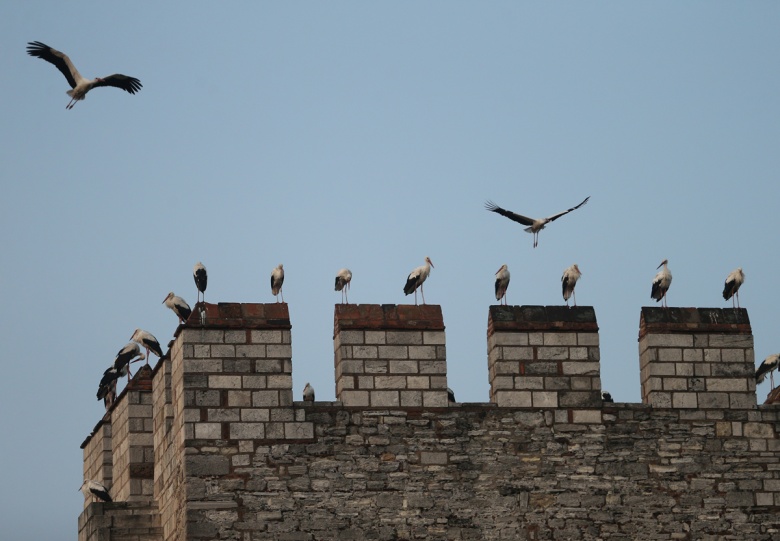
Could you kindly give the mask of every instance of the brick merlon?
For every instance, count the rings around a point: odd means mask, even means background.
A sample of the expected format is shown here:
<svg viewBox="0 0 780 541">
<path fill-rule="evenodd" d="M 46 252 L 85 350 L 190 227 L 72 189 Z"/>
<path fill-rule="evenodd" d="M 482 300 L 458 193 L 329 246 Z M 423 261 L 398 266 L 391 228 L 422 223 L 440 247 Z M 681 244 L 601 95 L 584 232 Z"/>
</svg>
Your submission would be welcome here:
<svg viewBox="0 0 780 541">
<path fill-rule="evenodd" d="M 174 337 L 178 336 L 184 327 L 193 328 L 216 329 L 277 329 L 290 330 L 291 326 L 288 307 L 288 303 L 221 303 L 215 304 L 202 302 L 195 305 L 190 316 L 185 324 L 181 325 L 176 329 Z M 206 314 L 205 324 L 201 323 L 201 310 L 205 306 Z"/>
<path fill-rule="evenodd" d="M 442 312 L 440 305 L 397 305 L 387 304 L 383 305 L 369 304 L 358 305 L 354 304 L 336 304 L 334 314 L 334 337 L 342 330 L 384 330 L 388 329 L 399 330 L 424 330 L 441 331 L 445 329 Z"/>
<path fill-rule="evenodd" d="M 639 339 L 650 333 L 655 334 L 690 333 L 746 334 L 753 334 L 746 309 L 678 307 L 669 308 L 653 307 L 642 307 L 640 316 Z"/>
<path fill-rule="evenodd" d="M 492 336 L 496 332 L 517 332 L 540 331 L 569 332 L 599 332 L 594 308 L 589 306 L 580 306 L 569 308 L 565 306 L 511 306 L 491 305 L 489 309 L 488 328 L 488 336 Z"/>
</svg>

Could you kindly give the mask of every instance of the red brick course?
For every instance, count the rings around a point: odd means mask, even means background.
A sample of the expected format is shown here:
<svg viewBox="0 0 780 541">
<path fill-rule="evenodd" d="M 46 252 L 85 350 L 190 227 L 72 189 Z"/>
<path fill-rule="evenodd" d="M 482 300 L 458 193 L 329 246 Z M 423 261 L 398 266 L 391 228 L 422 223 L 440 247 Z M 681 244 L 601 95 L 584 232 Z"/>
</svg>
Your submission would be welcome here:
<svg viewBox="0 0 780 541">
<path fill-rule="evenodd" d="M 374 304 L 358 305 L 352 304 L 348 305 L 338 304 L 335 306 L 334 321 L 334 335 L 343 330 L 394 330 L 399 329 L 445 331 L 442 312 L 440 305 L 378 305 Z"/>
</svg>

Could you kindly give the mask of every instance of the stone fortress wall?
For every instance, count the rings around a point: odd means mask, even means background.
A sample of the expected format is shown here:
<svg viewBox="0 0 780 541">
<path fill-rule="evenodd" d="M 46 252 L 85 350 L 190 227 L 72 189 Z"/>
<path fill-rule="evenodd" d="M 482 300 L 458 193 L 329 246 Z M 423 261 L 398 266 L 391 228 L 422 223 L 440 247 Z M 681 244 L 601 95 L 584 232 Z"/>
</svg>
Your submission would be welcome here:
<svg viewBox="0 0 780 541">
<path fill-rule="evenodd" d="M 591 307 L 491 306 L 488 313 L 487 352 L 490 403 L 448 403 L 445 328 L 440 306 L 336 305 L 334 320 L 335 402 L 298 402 L 293 399 L 291 326 L 286 304 L 199 304 L 188 322 L 179 327 L 168 352 L 153 369 L 142 368 L 84 443 L 84 476 L 108 485 L 115 503 L 87 503 L 79 521 L 79 541 L 266 540 L 297 541 L 367 539 L 503 540 L 780 539 L 780 448 L 777 405 L 756 405 L 753 340 L 746 309 L 641 308 L 639 340 L 642 404 L 602 403 L 598 325 Z M 204 324 L 197 312 L 206 309 Z"/>
</svg>

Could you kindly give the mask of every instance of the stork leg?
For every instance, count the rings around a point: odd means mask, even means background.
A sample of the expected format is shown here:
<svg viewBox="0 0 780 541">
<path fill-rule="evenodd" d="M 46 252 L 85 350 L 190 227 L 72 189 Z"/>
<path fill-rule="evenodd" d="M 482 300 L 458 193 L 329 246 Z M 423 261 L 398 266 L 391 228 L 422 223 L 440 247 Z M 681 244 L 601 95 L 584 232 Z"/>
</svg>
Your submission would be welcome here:
<svg viewBox="0 0 780 541">
<path fill-rule="evenodd" d="M 417 298 L 416 289 L 416 287 L 414 291 L 415 299 L 415 305 L 419 304 L 418 303 Z"/>
<path fill-rule="evenodd" d="M 773 371 L 770 371 L 769 376 L 770 374 L 770 383 L 772 390 L 774 389 L 773 376 Z"/>
<path fill-rule="evenodd" d="M 283 289 L 280 289 L 281 299 L 282 297 L 282 303 L 286 302 L 284 300 L 283 293 Z"/>
<path fill-rule="evenodd" d="M 425 305 L 424 292 L 423 285 L 421 282 L 420 286 L 421 294 L 423 302 L 423 305 Z"/>
<path fill-rule="evenodd" d="M 572 291 L 573 299 L 573 304 L 575 308 L 576 306 L 576 291 Z"/>
</svg>

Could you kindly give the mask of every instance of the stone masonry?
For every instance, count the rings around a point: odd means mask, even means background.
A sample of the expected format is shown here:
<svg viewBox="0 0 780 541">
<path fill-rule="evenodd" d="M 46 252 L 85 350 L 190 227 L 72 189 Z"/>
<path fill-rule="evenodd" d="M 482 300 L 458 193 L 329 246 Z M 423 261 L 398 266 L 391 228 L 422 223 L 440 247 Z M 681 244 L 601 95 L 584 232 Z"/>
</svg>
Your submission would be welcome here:
<svg viewBox="0 0 780 541">
<path fill-rule="evenodd" d="M 151 374 L 155 493 L 144 501 L 89 504 L 79 518 L 79 540 L 780 540 L 780 405 L 755 406 L 755 387 L 744 389 L 727 381 L 745 381 L 743 370 L 731 351 L 742 347 L 744 361 L 753 353 L 747 312 L 724 310 L 689 327 L 691 346 L 679 344 L 686 331 L 668 326 L 692 314 L 641 312 L 640 353 L 642 370 L 655 364 L 684 364 L 701 347 L 703 359 L 690 361 L 696 376 L 704 380 L 695 408 L 673 400 L 664 407 L 646 400 L 643 404 L 603 404 L 596 398 L 600 390 L 597 322 L 592 307 L 562 312 L 557 307 L 490 307 L 487 356 L 491 381 L 491 403 L 425 405 L 425 391 L 436 397 L 446 389 L 444 327 L 440 307 L 337 306 L 334 320 L 335 381 L 346 378 L 336 402 L 292 402 L 291 336 L 286 304 L 206 304 L 207 317 L 204 325 L 196 315 L 178 329 L 169 350 Z M 117 418 L 131 393 L 123 393 L 84 445 L 85 474 L 108 470 L 103 455 L 108 427 L 123 422 Z M 531 393 L 531 403 L 508 406 L 499 392 Z M 120 479 L 128 467 L 118 459 L 112 443 L 113 479 Z M 366 391 L 364 402 L 347 406 L 346 391 Z M 705 407 L 709 394 L 727 393 L 728 402 Z M 441 361 L 443 372 L 424 373 L 423 361 Z M 420 402 L 402 403 L 402 391 L 421 391 Z M 405 346 L 407 355 L 380 353 L 380 346 Z M 435 356 L 412 353 L 412 347 L 434 346 Z M 683 361 L 667 360 L 665 349 L 680 349 Z M 387 396 L 375 392 L 391 390 L 398 403 L 380 407 Z M 387 389 L 380 375 L 403 374 Z M 361 369 L 339 370 L 340 363 L 360 361 Z M 649 368 L 650 378 L 678 378 Z M 555 393 L 534 404 L 534 391 Z M 531 348 L 531 359 L 510 348 Z M 393 362 L 415 361 L 400 372 Z M 428 376 L 427 387 L 408 378 Z M 709 372 L 696 374 L 698 364 L 709 364 Z M 746 404 L 740 393 L 754 394 L 752 404 Z M 742 346 L 722 337 L 740 336 Z M 545 348 L 560 348 L 549 360 Z M 511 388 L 498 378 L 511 377 Z M 737 325 L 730 330 L 712 325 Z M 551 367 L 534 366 L 535 363 L 552 363 Z"/>
</svg>

